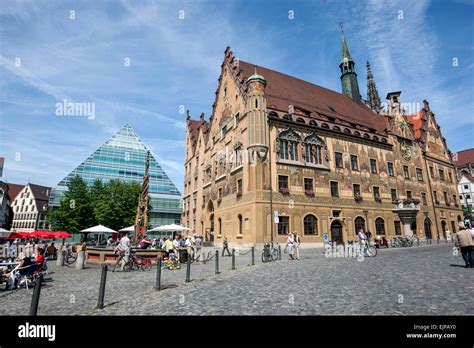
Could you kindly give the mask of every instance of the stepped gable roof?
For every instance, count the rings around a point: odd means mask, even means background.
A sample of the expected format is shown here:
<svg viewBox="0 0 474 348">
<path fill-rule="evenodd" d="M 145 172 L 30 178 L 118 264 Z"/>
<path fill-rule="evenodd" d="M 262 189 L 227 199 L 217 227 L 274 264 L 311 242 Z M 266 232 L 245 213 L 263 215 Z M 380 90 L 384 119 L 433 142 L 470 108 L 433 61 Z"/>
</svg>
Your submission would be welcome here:
<svg viewBox="0 0 474 348">
<path fill-rule="evenodd" d="M 366 106 L 355 102 L 343 94 L 279 72 L 258 66 L 256 68 L 259 74 L 263 76 L 267 82 L 265 92 L 267 100 L 267 108 L 281 111 L 288 112 L 289 105 L 311 112 L 311 117 L 316 119 L 320 115 L 328 116 L 375 130 L 380 133 L 384 133 L 387 127 L 387 120 L 375 114 Z M 255 65 L 243 61 L 239 61 L 239 70 L 242 70 L 243 79 L 240 81 L 244 81 L 255 72 Z"/>
<path fill-rule="evenodd" d="M 472 149 L 468 149 L 457 152 L 457 159 L 456 156 L 453 157 L 457 160 L 453 160 L 455 166 L 457 167 L 462 166 L 468 164 L 474 164 L 474 148 L 470 148 Z"/>
<path fill-rule="evenodd" d="M 188 121 L 188 125 L 192 149 L 195 150 L 197 142 L 199 138 L 199 130 L 201 129 L 206 143 L 209 137 L 209 123 L 204 121 L 203 123 L 201 120 L 193 120 L 189 119 Z"/>
<path fill-rule="evenodd" d="M 419 139 L 422 137 L 424 131 L 424 119 L 426 114 L 426 110 L 422 108 L 419 112 L 409 115 L 407 115 L 407 121 L 413 125 L 413 129 L 415 133 L 416 138 Z"/>
</svg>

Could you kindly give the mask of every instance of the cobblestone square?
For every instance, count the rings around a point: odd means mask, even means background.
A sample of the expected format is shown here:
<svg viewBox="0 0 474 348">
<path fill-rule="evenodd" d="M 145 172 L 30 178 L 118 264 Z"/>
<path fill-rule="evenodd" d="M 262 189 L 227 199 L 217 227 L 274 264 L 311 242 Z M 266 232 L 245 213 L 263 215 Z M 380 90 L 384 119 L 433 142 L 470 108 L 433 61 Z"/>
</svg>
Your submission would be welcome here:
<svg viewBox="0 0 474 348">
<path fill-rule="evenodd" d="M 231 257 L 220 258 L 220 274 L 214 274 L 214 261 L 192 264 L 191 282 L 185 283 L 186 270 L 162 270 L 162 291 L 155 291 L 156 266 L 151 271 L 117 272 L 108 272 L 105 297 L 105 309 L 94 309 L 97 303 L 101 270 L 99 266 L 89 265 L 85 270 L 77 270 L 73 267 L 57 267 L 54 261 L 48 263 L 49 272 L 41 292 L 38 315 L 473 315 L 474 271 L 463 267 L 464 263 L 460 256 L 454 256 L 451 242 L 410 248 L 381 249 L 375 258 L 366 258 L 362 261 L 352 258 L 326 258 L 323 254 L 323 249 L 302 249 L 300 261 L 286 261 L 286 254 L 282 254 L 282 260 L 263 264 L 260 260 L 260 250 L 256 252 L 254 266 L 250 265 L 251 259 L 250 254 L 236 256 L 236 270 L 231 270 Z M 3 285 L 0 294 L 0 315 L 28 315 L 33 289 L 25 290 L 5 291 Z"/>
</svg>

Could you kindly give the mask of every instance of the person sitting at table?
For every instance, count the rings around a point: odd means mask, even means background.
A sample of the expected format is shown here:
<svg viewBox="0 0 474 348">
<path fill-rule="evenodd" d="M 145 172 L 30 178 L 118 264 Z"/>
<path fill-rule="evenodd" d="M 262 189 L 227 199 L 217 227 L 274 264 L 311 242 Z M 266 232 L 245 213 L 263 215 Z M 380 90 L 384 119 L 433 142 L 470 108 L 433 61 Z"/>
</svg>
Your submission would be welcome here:
<svg viewBox="0 0 474 348">
<path fill-rule="evenodd" d="M 7 283 L 7 287 L 5 288 L 9 289 L 15 287 L 20 276 L 23 275 L 32 274 L 32 269 L 29 268 L 31 268 L 33 264 L 30 258 L 28 257 L 22 252 L 19 257 L 19 263 L 11 272 L 4 274 L 4 276 L 9 278 Z"/>
<path fill-rule="evenodd" d="M 40 248 L 39 248 L 35 259 L 35 263 L 38 264 L 43 264 L 45 259 L 44 253 L 45 253 L 44 249 Z"/>
<path fill-rule="evenodd" d="M 140 242 L 140 248 L 142 249 L 146 249 L 150 247 L 150 246 L 153 242 L 149 239 L 147 235 L 144 235 L 143 239 Z"/>
</svg>

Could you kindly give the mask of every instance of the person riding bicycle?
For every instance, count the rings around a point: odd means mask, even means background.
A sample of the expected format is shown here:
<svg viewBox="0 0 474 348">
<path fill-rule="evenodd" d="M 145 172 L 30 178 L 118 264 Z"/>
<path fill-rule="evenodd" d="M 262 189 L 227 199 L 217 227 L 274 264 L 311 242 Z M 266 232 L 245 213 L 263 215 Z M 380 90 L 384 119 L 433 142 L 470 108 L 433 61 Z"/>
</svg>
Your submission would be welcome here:
<svg viewBox="0 0 474 348">
<path fill-rule="evenodd" d="M 124 265 L 128 262 L 130 251 L 130 244 L 129 233 L 127 232 L 120 240 L 119 244 L 115 249 L 114 253 L 118 255 L 116 263 L 114 269 L 115 271 L 115 268 L 123 259 L 124 263 L 123 261 L 121 267 L 122 272 L 123 270 Z"/>
<path fill-rule="evenodd" d="M 363 229 L 360 229 L 358 233 L 358 237 L 361 248 L 365 248 L 365 247 L 367 244 L 367 236 Z"/>
</svg>

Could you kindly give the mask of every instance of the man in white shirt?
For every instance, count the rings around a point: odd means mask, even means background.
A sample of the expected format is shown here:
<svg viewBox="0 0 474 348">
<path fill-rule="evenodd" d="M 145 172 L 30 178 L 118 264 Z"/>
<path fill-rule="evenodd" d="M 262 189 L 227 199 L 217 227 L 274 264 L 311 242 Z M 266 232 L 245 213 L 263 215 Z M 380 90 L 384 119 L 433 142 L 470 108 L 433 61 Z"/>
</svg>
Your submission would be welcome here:
<svg viewBox="0 0 474 348">
<path fill-rule="evenodd" d="M 193 260 L 194 252 L 194 245 L 193 241 L 189 235 L 186 239 L 185 244 L 186 250 L 187 248 L 188 257 L 190 257 L 192 261 Z"/>
<path fill-rule="evenodd" d="M 117 260 L 114 268 L 113 271 L 115 271 L 115 267 L 121 262 L 122 262 L 121 267 L 122 272 L 125 265 L 128 261 L 129 260 L 130 244 L 129 233 L 127 232 L 120 240 L 119 244 L 115 250 L 118 254 Z"/>
</svg>

